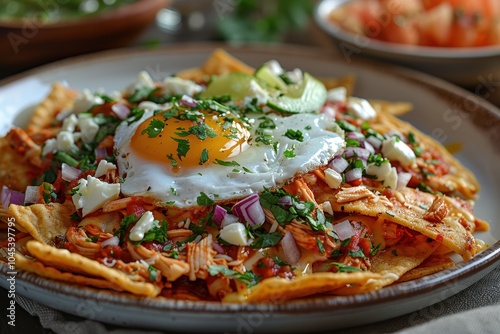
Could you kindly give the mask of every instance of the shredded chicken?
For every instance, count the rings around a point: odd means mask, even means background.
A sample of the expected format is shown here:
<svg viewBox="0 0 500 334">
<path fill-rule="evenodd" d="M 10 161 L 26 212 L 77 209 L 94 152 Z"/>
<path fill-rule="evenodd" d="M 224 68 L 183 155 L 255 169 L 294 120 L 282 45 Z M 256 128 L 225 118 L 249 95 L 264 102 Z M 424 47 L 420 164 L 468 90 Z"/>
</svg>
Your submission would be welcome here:
<svg viewBox="0 0 500 334">
<path fill-rule="evenodd" d="M 212 249 L 213 238 L 211 234 L 210 234 L 205 238 L 198 243 L 191 242 L 186 245 L 187 253 L 187 261 L 189 265 L 189 278 L 192 282 L 198 278 L 205 279 L 208 277 L 208 267 L 214 263 L 214 256 L 216 255 L 216 251 Z"/>
<path fill-rule="evenodd" d="M 341 188 L 339 192 L 335 195 L 336 198 L 338 203 L 345 203 L 359 200 L 365 198 L 369 198 L 373 199 L 377 196 L 374 194 L 368 189 L 364 186 L 357 186 L 355 187 Z"/>
<path fill-rule="evenodd" d="M 424 213 L 423 218 L 429 221 L 436 222 L 440 222 L 448 215 L 448 211 L 449 211 L 444 199 L 442 196 L 436 196 L 432 204 L 426 212 Z"/>
</svg>

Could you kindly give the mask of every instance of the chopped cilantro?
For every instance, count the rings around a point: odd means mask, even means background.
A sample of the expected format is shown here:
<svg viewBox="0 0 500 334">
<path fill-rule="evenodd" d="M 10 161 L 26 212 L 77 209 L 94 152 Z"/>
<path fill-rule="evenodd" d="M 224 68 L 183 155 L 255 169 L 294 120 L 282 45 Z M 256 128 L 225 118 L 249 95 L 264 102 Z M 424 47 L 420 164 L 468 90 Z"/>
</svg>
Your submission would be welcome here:
<svg viewBox="0 0 500 334">
<path fill-rule="evenodd" d="M 97 235 L 95 236 L 86 238 L 87 243 L 88 242 L 92 242 L 94 243 L 98 241 L 99 237 L 99 235 Z"/>
<path fill-rule="evenodd" d="M 149 273 L 149 277 L 150 281 L 156 281 L 157 277 L 157 272 L 156 268 L 155 268 L 151 265 L 149 265 L 148 269 Z"/>
<path fill-rule="evenodd" d="M 300 130 L 296 130 L 288 129 L 287 130 L 284 135 L 285 136 L 290 139 L 300 141 L 298 142 L 303 142 L 304 140 L 303 134 Z"/>
<path fill-rule="evenodd" d="M 370 252 L 370 255 L 376 255 L 379 251 L 382 245 L 379 243 L 378 245 L 374 246 L 372 245 Z"/>
<path fill-rule="evenodd" d="M 182 159 L 182 157 L 185 157 L 190 148 L 190 145 L 188 140 L 180 139 L 172 137 L 171 138 L 178 143 L 177 148 L 177 155 L 179 159 Z"/>
<path fill-rule="evenodd" d="M 153 118 L 148 126 L 141 133 L 141 135 L 147 134 L 149 138 L 154 138 L 158 136 L 162 131 L 165 125 L 165 123 L 155 118 Z"/>
<path fill-rule="evenodd" d="M 147 98 L 155 88 L 152 88 L 143 86 L 141 87 L 136 88 L 134 92 L 128 99 L 130 102 L 135 103 Z"/>
<path fill-rule="evenodd" d="M 240 166 L 240 164 L 238 162 L 234 161 L 225 161 L 217 159 L 215 159 L 215 163 L 219 165 L 226 166 Z"/>
<path fill-rule="evenodd" d="M 337 266 L 338 272 L 357 272 L 362 271 L 361 269 L 356 267 L 344 265 L 344 264 L 336 262 L 332 262 L 328 264 L 330 265 Z"/>
<path fill-rule="evenodd" d="M 194 135 L 199 139 L 204 141 L 207 137 L 212 138 L 217 136 L 217 134 L 206 124 L 204 123 L 199 125 L 193 126 L 189 129 L 189 133 Z"/>
<path fill-rule="evenodd" d="M 120 228 L 114 232 L 114 235 L 119 237 L 120 241 L 120 244 L 124 242 L 125 239 L 125 235 L 130 225 L 136 221 L 135 214 L 133 213 L 129 215 L 124 217 L 120 223 Z"/>
<path fill-rule="evenodd" d="M 358 140 L 349 138 L 346 138 L 346 146 L 351 147 L 360 147 L 360 142 Z"/>
<path fill-rule="evenodd" d="M 228 268 L 223 265 L 212 265 L 208 267 L 208 271 L 211 276 L 215 276 L 221 274 L 229 278 L 233 278 L 238 280 L 246 284 L 250 287 L 256 285 L 262 278 L 261 276 L 257 276 L 253 271 L 247 271 L 243 274 Z"/>
<path fill-rule="evenodd" d="M 295 145 L 292 145 L 291 148 L 288 149 L 283 152 L 283 155 L 288 158 L 291 158 L 296 157 L 295 150 Z"/>
<path fill-rule="evenodd" d="M 204 149 L 203 149 L 202 153 L 201 153 L 199 165 L 203 165 L 205 163 L 209 160 L 208 151 L 206 148 Z"/>
<path fill-rule="evenodd" d="M 178 163 L 176 159 L 172 157 L 174 156 L 172 154 L 168 154 L 170 155 L 167 155 L 167 158 L 170 160 L 172 167 L 177 167 L 178 165 Z"/>
<path fill-rule="evenodd" d="M 207 196 L 204 192 L 200 192 L 200 196 L 197 197 L 197 204 L 201 206 L 209 206 L 214 204 L 214 201 Z"/>
<path fill-rule="evenodd" d="M 250 247 L 255 249 L 271 247 L 277 245 L 280 240 L 282 239 L 282 235 L 280 232 L 266 233 L 262 233 L 255 231 L 253 233 L 257 235 L 257 237 L 254 242 L 250 245 Z"/>
<path fill-rule="evenodd" d="M 143 239 L 135 244 L 139 244 L 142 242 L 152 241 L 156 241 L 162 243 L 166 242 L 168 239 L 167 232 L 168 228 L 168 224 L 165 220 L 161 220 L 161 225 L 156 221 L 155 221 L 153 226 L 150 230 L 145 233 Z"/>
<path fill-rule="evenodd" d="M 394 256 L 398 256 L 397 250 L 395 249 L 394 248 L 391 252 Z"/>
<path fill-rule="evenodd" d="M 325 252 L 324 246 L 320 239 L 316 237 L 315 239 L 317 247 L 318 247 L 320 253 L 322 254 L 326 253 Z"/>
<path fill-rule="evenodd" d="M 366 258 L 366 257 L 362 249 L 360 249 L 356 251 L 349 251 L 348 255 L 354 258 Z"/>
</svg>

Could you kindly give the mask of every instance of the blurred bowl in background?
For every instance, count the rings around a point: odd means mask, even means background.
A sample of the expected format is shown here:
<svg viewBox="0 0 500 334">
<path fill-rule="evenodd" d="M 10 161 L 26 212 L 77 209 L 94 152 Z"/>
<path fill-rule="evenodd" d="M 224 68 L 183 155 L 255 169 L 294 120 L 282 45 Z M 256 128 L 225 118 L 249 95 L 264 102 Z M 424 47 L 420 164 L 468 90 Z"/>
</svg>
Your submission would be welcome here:
<svg viewBox="0 0 500 334">
<path fill-rule="evenodd" d="M 68 57 L 103 50 L 123 47 L 129 45 L 141 35 L 155 20 L 156 12 L 170 4 L 170 0 L 138 0 L 131 3 L 122 5 L 91 15 L 69 20 L 64 20 L 46 23 L 41 22 L 32 16 L 14 20 L 0 20 L 0 67 L 2 74 L 10 74 L 24 70 L 43 64 Z"/>
<path fill-rule="evenodd" d="M 494 95 L 500 97 L 500 45 L 471 47 L 437 47 L 401 44 L 372 39 L 362 34 L 357 34 L 348 32 L 329 20 L 329 16 L 332 11 L 349 2 L 349 0 L 322 0 L 317 3 L 314 13 L 315 22 L 332 40 L 346 60 L 350 62 L 354 58 L 358 56 L 373 58 L 395 64 L 401 65 L 433 75 L 458 85 L 471 89 L 489 84 L 489 89 L 494 89 L 496 93 L 490 93 L 483 97 L 488 99 Z"/>
</svg>

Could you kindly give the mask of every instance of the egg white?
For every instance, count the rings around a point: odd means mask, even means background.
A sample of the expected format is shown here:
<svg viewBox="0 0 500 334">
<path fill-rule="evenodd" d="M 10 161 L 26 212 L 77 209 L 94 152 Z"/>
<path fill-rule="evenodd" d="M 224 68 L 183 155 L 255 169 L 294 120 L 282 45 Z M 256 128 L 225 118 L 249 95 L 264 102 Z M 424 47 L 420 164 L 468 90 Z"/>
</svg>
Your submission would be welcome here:
<svg viewBox="0 0 500 334">
<path fill-rule="evenodd" d="M 118 128 L 115 135 L 115 148 L 117 152 L 117 163 L 120 175 L 124 180 L 120 191 L 126 196 L 145 196 L 154 199 L 157 205 L 166 204 L 182 208 L 197 206 L 197 198 L 202 192 L 217 202 L 225 202 L 261 192 L 266 188 L 272 188 L 282 185 L 296 175 L 308 172 L 328 163 L 345 145 L 343 133 L 333 119 L 318 114 L 300 114 L 284 117 L 272 114 L 267 115 L 276 125 L 276 129 L 266 129 L 272 136 L 272 142 L 277 141 L 276 149 L 271 145 L 255 142 L 257 125 L 250 130 L 252 138 L 248 149 L 228 160 L 237 162 L 240 166 L 224 166 L 216 164 L 182 169 L 178 172 L 171 172 L 171 166 L 166 166 L 141 158 L 130 146 L 130 140 L 138 126 L 153 114 L 149 109 L 140 120 L 131 124 L 124 122 Z M 301 130 L 305 139 L 301 142 L 284 136 L 288 129 Z M 255 125 L 260 124 L 258 119 L 263 114 L 247 114 L 248 118 L 255 119 Z M 289 150 L 294 146 L 295 157 L 289 158 L 284 155 L 285 150 Z"/>
</svg>

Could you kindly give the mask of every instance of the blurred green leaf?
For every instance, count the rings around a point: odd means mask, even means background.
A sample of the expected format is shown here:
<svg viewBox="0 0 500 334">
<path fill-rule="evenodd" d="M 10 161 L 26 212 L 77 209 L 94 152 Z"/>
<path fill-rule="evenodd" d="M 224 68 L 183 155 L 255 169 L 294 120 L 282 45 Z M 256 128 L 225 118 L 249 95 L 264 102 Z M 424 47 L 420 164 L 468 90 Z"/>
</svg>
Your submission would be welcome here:
<svg viewBox="0 0 500 334">
<path fill-rule="evenodd" d="M 313 2 L 309 0 L 274 0 L 270 1 L 256 0 L 240 0 L 235 3 L 234 10 L 226 12 L 227 14 L 220 17 L 217 25 L 218 31 L 222 39 L 231 42 L 277 42 L 281 40 L 286 33 L 297 31 L 306 27 L 311 17 L 313 6 Z"/>
</svg>

